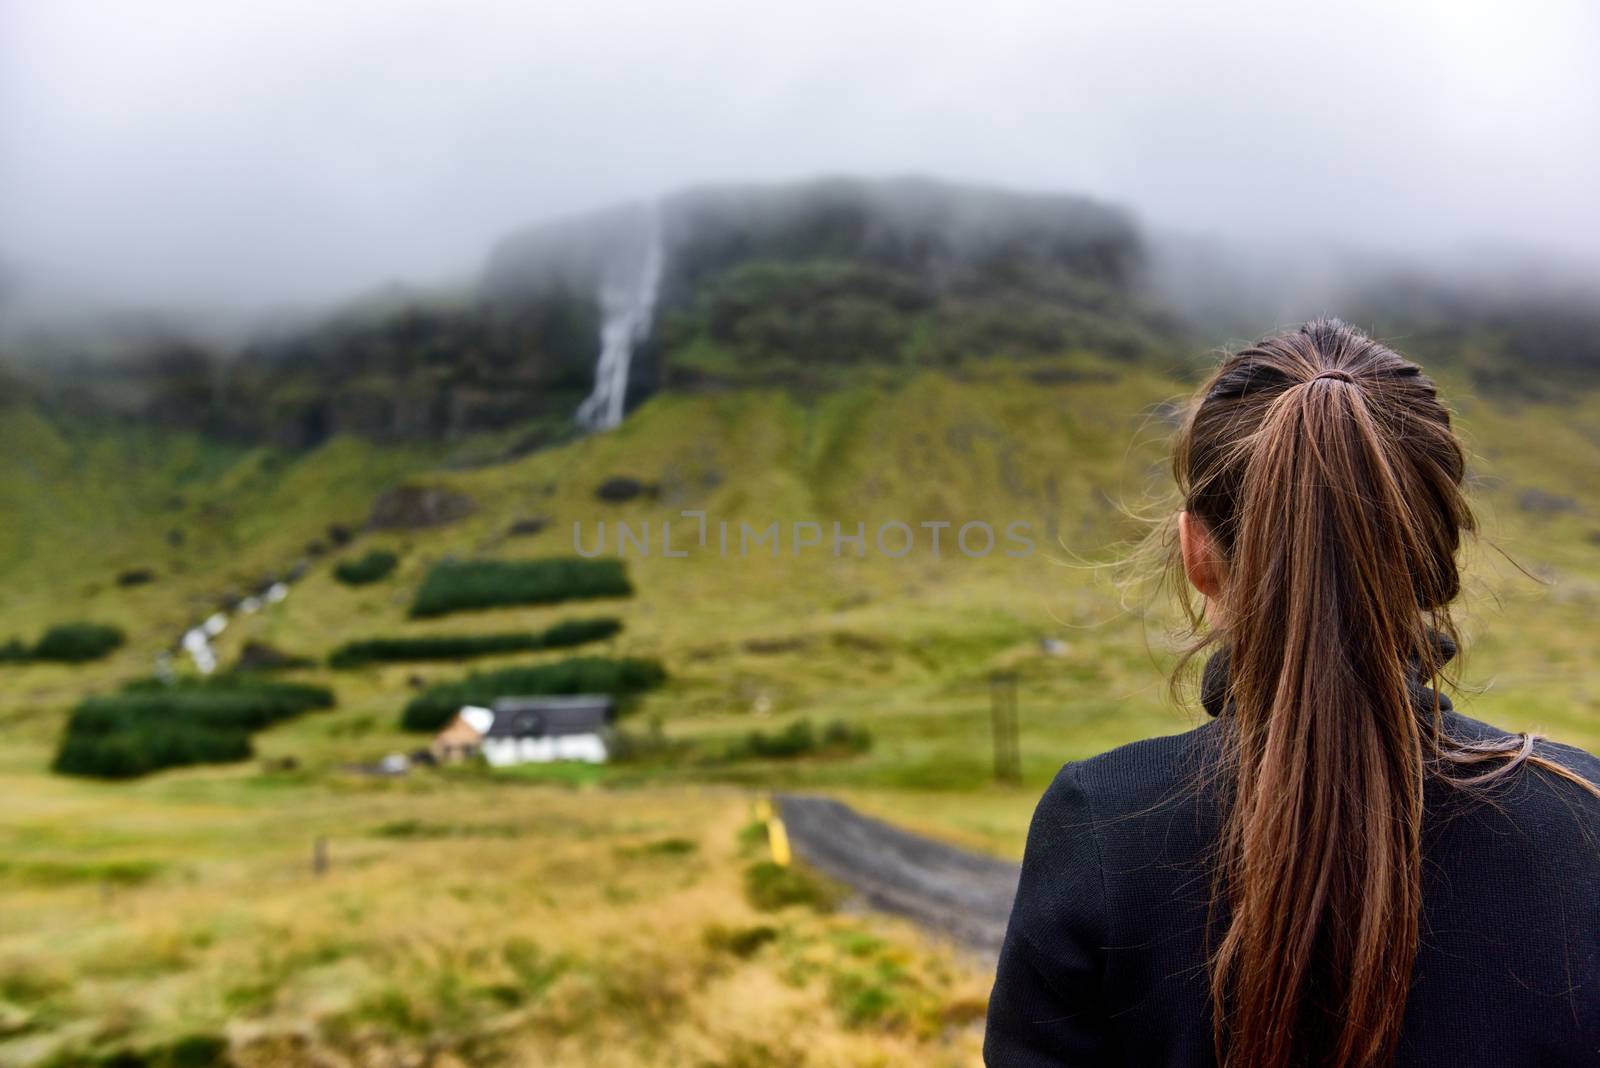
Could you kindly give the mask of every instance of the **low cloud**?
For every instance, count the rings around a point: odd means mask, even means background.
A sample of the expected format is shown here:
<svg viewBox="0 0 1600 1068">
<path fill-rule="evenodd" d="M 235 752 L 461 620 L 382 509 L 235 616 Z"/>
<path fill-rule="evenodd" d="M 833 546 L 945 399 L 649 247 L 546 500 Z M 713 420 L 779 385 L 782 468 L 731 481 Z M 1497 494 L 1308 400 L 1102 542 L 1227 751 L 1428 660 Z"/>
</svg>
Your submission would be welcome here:
<svg viewBox="0 0 1600 1068">
<path fill-rule="evenodd" d="M 1205 240 L 1371 251 L 1441 261 L 1590 257 L 1600 228 L 1600 67 L 1600 10 L 1582 0 L 1539 0 L 1516 7 L 1473 3 L 1133 3 L 1094 5 L 1041 2 L 752 5 L 732 2 L 503 4 L 366 2 L 221 5 L 152 0 L 145 3 L 12 4 L 0 9 L 0 252 L 10 294 L 244 313 L 333 300 L 395 280 L 434 284 L 475 279 L 494 240 L 523 224 L 709 181 L 780 180 L 824 173 L 921 174 L 1028 189 L 1084 193 L 1130 206 L 1151 226 Z"/>
</svg>

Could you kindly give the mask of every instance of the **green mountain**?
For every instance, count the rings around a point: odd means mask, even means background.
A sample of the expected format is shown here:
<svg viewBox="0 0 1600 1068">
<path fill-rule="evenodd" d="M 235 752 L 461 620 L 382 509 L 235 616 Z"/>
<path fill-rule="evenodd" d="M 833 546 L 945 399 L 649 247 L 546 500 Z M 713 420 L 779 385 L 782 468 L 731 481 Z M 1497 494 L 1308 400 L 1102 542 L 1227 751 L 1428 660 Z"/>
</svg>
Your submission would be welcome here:
<svg viewBox="0 0 1600 1068">
<path fill-rule="evenodd" d="M 449 298 L 390 295 L 228 350 L 145 329 L 135 350 L 21 351 L 0 390 L 0 787 L 7 799 L 0 894 L 10 925 L 0 945 L 0 1064 L 263 1063 L 614 1063 L 797 1064 L 956 1064 L 976 1060 L 989 973 L 896 920 L 827 909 L 828 891 L 774 912 L 754 891 L 771 855 L 750 801 L 780 787 L 822 791 L 910 829 L 1017 857 L 1035 800 L 1064 760 L 1193 724 L 1197 713 L 1168 699 L 1173 613 L 1107 568 L 1168 502 L 1167 441 L 1237 303 L 1214 321 L 1154 288 L 1159 257 L 1120 216 L 1076 202 L 999 198 L 1017 212 L 956 225 L 962 196 L 910 219 L 861 206 L 873 188 L 842 183 L 774 217 L 762 194 L 699 194 L 656 219 L 620 212 L 624 270 L 607 278 L 578 221 L 568 253 L 542 229 L 503 244 L 479 288 Z M 1506 316 L 1490 302 L 1461 314 L 1435 297 L 1402 300 L 1386 333 L 1435 371 L 1467 440 L 1485 538 L 1469 547 L 1459 707 L 1496 722 L 1600 747 L 1592 623 L 1600 609 L 1600 398 L 1577 317 Z M 605 688 L 625 698 L 613 764 L 369 774 L 374 762 L 427 742 L 402 722 L 430 722 L 505 685 L 521 692 Z M 127 640 L 103 659 L 67 664 L 27 656 L 52 626 L 114 624 Z M 587 433 L 602 335 L 631 341 L 619 426 Z M 1015 678 L 1021 784 L 996 781 L 990 710 L 995 676 Z M 219 671 L 205 682 L 183 636 L 221 619 L 205 647 Z M 653 275 L 657 298 L 644 329 L 631 301 Z M 661 234 L 661 260 L 639 255 L 639 234 Z M 558 600 L 586 582 L 601 598 Z"/>
<path fill-rule="evenodd" d="M 111 358 L 59 340 L 29 366 L 36 390 L 62 406 L 199 431 L 211 438 L 305 449 L 347 432 L 384 441 L 455 440 L 481 432 L 520 428 L 525 448 L 545 444 L 570 432 L 573 412 L 593 386 L 607 291 L 633 258 L 653 252 L 660 262 L 646 298 L 650 307 L 625 388 L 629 408 L 660 388 L 705 388 L 730 378 L 825 384 L 828 376 L 850 366 L 946 366 L 971 354 L 1035 356 L 1077 348 L 1133 357 L 1171 341 L 1171 326 L 1146 307 L 1138 291 L 1144 258 L 1140 235 L 1124 213 L 1077 198 L 1028 196 L 913 181 L 879 183 L 839 180 L 788 187 L 709 189 L 539 227 L 508 238 L 493 250 L 481 281 L 464 294 L 412 294 L 391 289 L 312 321 L 261 332 L 229 350 L 210 347 L 178 331 L 144 326 Z"/>
<path fill-rule="evenodd" d="M 147 331 L 132 353 L 13 361 L 0 428 L 9 462 L 0 474 L 0 639 L 30 640 L 52 624 L 86 619 L 122 626 L 128 644 L 95 665 L 7 665 L 0 723 L 15 767 L 44 767 L 66 712 L 81 696 L 150 674 L 163 652 L 189 671 L 180 636 L 209 616 L 284 580 L 290 596 L 248 616 L 236 613 L 215 646 L 225 668 L 253 644 L 315 661 L 359 639 L 546 630 L 573 614 L 559 607 L 510 607 L 435 620 L 408 618 L 411 596 L 435 561 L 571 555 L 606 523 L 649 532 L 652 553 L 627 558 L 634 588 L 611 652 L 661 659 L 673 680 L 641 706 L 685 737 L 733 735 L 769 718 L 862 716 L 885 741 L 847 774 L 874 781 L 963 782 L 982 774 L 984 679 L 996 668 L 1023 670 L 1042 700 L 1060 705 L 1028 772 L 1042 775 L 1063 756 L 1178 721 L 1148 681 L 1170 657 L 1160 613 L 1129 612 L 1096 564 L 1141 530 L 1123 511 L 1165 487 L 1164 442 L 1213 345 L 1192 313 L 1162 299 L 1152 245 L 1125 213 L 1076 198 L 1025 196 L 918 182 L 838 181 L 791 187 L 705 190 L 520 233 L 495 248 L 479 286 L 449 298 L 392 294 L 222 350 Z M 1486 713 L 1585 739 L 1600 696 L 1580 669 L 1582 622 L 1599 595 L 1600 398 L 1572 315 L 1544 319 L 1492 305 L 1472 320 L 1433 288 L 1428 299 L 1388 290 L 1389 337 L 1434 368 L 1459 407 L 1491 533 L 1544 587 L 1482 552 L 1469 623 L 1480 638 Z M 459 677 L 462 665 L 431 663 L 290 674 L 336 689 L 339 709 L 264 734 L 264 751 L 333 763 L 408 744 L 396 725 L 416 686 Z M 617 265 L 638 261 L 642 240 L 656 244 L 651 308 L 632 344 L 619 428 L 583 435 L 573 417 L 594 386 L 601 327 L 622 303 Z M 335 580 L 336 566 L 376 549 L 400 558 L 393 573 L 359 588 Z M 779 553 L 722 554 L 718 523 L 783 534 Z M 973 521 L 997 531 L 1001 546 L 975 560 L 947 540 Z M 902 558 L 876 543 L 884 524 L 904 524 L 920 541 Z M 1032 550 L 1007 557 L 1005 529 L 1023 522 Z M 936 528 L 947 538 L 937 558 L 926 540 Z"/>
</svg>

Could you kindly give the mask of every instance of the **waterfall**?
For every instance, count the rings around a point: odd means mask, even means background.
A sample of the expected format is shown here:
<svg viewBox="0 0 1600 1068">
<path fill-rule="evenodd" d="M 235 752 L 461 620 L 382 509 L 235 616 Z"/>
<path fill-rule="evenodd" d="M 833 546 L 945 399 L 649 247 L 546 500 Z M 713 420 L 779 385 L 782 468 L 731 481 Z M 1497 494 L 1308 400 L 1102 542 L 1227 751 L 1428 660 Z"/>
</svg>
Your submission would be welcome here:
<svg viewBox="0 0 1600 1068">
<path fill-rule="evenodd" d="M 202 622 L 187 629 L 179 641 L 179 648 L 190 656 L 200 675 L 211 675 L 217 670 L 218 662 L 212 639 L 220 635 L 228 626 L 229 618 L 226 609 L 214 613 Z M 253 614 L 268 604 L 280 603 L 288 596 L 289 588 L 286 582 L 273 580 L 258 593 L 246 597 L 234 607 L 243 614 Z M 169 683 L 173 681 L 172 652 L 166 651 L 157 656 L 156 675 Z"/>
<path fill-rule="evenodd" d="M 659 207 L 653 204 L 640 209 L 638 225 L 632 225 L 602 272 L 598 294 L 602 318 L 600 345 L 593 390 L 576 412 L 577 423 L 589 430 L 613 429 L 622 422 L 631 360 L 635 347 L 647 337 L 651 325 L 664 258 Z"/>
</svg>

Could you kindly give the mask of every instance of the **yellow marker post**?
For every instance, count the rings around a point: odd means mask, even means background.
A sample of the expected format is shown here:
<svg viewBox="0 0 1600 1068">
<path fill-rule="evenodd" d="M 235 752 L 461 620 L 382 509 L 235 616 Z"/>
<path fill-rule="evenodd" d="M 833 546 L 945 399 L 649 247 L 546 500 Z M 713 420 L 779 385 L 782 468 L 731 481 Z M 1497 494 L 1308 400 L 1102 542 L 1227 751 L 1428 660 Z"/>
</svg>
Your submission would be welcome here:
<svg viewBox="0 0 1600 1068">
<path fill-rule="evenodd" d="M 773 862 L 781 867 L 786 867 L 790 865 L 792 857 L 787 831 L 780 816 L 769 798 L 763 796 L 756 799 L 753 804 L 752 809 L 755 819 L 766 826 L 770 850 Z"/>
<path fill-rule="evenodd" d="M 791 861 L 791 851 L 788 836 L 783 821 L 775 814 L 767 823 L 769 841 L 773 862 L 782 867 L 788 867 Z"/>
</svg>

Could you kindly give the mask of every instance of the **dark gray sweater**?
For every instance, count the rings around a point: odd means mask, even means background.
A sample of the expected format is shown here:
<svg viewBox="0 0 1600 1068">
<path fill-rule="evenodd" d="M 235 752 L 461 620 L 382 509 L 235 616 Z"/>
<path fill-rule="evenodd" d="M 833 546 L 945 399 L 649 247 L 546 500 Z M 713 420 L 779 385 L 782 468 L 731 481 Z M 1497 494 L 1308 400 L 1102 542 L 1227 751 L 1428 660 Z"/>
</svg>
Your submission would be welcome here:
<svg viewBox="0 0 1600 1068">
<path fill-rule="evenodd" d="M 1213 793 L 1197 784 L 1215 753 L 1216 721 L 1184 734 L 1138 742 L 1063 768 L 1037 806 L 989 1009 L 984 1059 L 993 1068 L 1123 1065 L 1156 1068 L 1215 1066 L 1204 939 L 1220 813 Z M 1427 786 L 1421 937 L 1396 1065 L 1513 1068 L 1600 1067 L 1600 800 L 1540 769 L 1524 767 L 1481 802 L 1437 782 Z M 1540 742 L 1542 753 L 1600 784 L 1600 760 L 1576 748 Z M 1464 739 L 1505 733 L 1458 714 L 1444 698 L 1446 731 Z M 1209 685 L 1208 711 L 1222 711 Z"/>
</svg>

